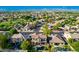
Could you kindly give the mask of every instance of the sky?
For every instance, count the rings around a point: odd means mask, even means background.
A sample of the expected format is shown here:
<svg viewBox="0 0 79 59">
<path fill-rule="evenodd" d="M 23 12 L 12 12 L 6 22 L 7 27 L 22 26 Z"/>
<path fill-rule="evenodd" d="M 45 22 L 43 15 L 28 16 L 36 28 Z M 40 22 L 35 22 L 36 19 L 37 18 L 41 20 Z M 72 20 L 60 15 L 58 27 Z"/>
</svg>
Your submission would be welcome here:
<svg viewBox="0 0 79 59">
<path fill-rule="evenodd" d="M 71 10 L 71 9 L 75 10 L 79 10 L 79 6 L 0 6 L 0 11 L 11 11 L 24 10 L 35 10 L 48 9 L 64 9 Z"/>
</svg>

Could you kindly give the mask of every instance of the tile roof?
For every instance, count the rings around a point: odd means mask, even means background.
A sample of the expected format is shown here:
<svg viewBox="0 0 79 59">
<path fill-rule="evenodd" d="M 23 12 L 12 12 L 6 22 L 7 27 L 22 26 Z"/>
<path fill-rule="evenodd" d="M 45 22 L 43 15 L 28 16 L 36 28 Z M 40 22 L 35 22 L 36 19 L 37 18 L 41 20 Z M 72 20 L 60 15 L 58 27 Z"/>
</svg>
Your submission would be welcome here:
<svg viewBox="0 0 79 59">
<path fill-rule="evenodd" d="M 15 34 L 10 38 L 22 38 L 22 35 L 20 34 Z"/>
<path fill-rule="evenodd" d="M 78 40 L 79 38 L 79 33 L 73 33 L 75 34 L 70 34 L 73 39 L 77 38 Z"/>
<path fill-rule="evenodd" d="M 33 39 L 34 38 L 36 39 L 39 38 L 46 38 L 46 36 L 42 34 L 37 34 L 35 33 L 31 35 Z"/>
<path fill-rule="evenodd" d="M 38 34 L 37 36 L 35 32 L 34 34 L 31 34 L 31 37 L 35 39 L 38 39 Z"/>
<path fill-rule="evenodd" d="M 52 36 L 52 38 L 51 42 L 56 43 L 63 43 L 65 42 L 56 36 Z"/>
</svg>

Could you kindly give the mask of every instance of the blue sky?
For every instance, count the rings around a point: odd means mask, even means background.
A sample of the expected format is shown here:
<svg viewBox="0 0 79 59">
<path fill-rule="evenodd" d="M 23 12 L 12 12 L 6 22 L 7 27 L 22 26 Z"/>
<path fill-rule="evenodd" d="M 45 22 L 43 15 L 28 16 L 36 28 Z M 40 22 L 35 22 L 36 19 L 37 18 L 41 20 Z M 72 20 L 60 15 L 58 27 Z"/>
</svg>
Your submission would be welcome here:
<svg viewBox="0 0 79 59">
<path fill-rule="evenodd" d="M 34 9 L 38 10 L 45 9 L 66 9 L 71 10 L 69 9 L 79 10 L 79 6 L 0 6 L 0 11 L 5 10 L 10 11 L 23 10 L 30 10 Z"/>
</svg>

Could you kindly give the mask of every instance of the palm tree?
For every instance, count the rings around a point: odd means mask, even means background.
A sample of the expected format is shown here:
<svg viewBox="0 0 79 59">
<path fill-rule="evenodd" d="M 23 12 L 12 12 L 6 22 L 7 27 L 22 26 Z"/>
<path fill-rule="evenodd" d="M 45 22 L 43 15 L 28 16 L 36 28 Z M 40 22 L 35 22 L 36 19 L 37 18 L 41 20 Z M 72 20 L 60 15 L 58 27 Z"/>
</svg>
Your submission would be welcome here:
<svg viewBox="0 0 79 59">
<path fill-rule="evenodd" d="M 44 25 L 42 30 L 44 34 L 48 37 L 51 33 L 52 32 L 51 29 L 49 29 L 47 24 Z"/>
<path fill-rule="evenodd" d="M 74 39 L 71 38 L 67 39 L 67 41 L 68 45 L 72 51 L 76 51 L 74 47 L 73 49 L 72 43 L 73 45 L 73 40 Z"/>
<path fill-rule="evenodd" d="M 51 46 L 49 40 L 51 39 L 49 37 L 52 31 L 53 30 L 49 29 L 47 24 L 44 25 L 42 30 L 44 34 L 45 34 L 47 38 L 47 42 L 48 50 L 51 51 Z"/>
</svg>

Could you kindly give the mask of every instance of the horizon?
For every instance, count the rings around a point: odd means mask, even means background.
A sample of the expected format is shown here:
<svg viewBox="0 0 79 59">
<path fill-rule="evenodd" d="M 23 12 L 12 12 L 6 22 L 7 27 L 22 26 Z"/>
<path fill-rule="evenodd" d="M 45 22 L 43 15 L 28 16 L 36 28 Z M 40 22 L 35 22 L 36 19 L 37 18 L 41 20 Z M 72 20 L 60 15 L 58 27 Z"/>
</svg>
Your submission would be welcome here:
<svg viewBox="0 0 79 59">
<path fill-rule="evenodd" d="M 39 10 L 64 10 L 69 11 L 67 10 L 72 11 L 79 11 L 79 6 L 0 6 L 0 11 L 26 11 Z"/>
</svg>

